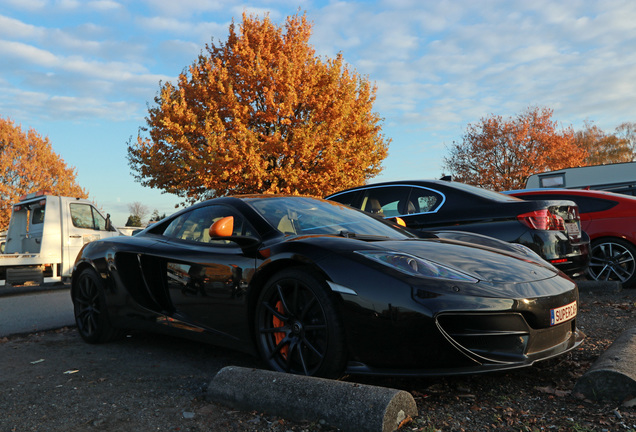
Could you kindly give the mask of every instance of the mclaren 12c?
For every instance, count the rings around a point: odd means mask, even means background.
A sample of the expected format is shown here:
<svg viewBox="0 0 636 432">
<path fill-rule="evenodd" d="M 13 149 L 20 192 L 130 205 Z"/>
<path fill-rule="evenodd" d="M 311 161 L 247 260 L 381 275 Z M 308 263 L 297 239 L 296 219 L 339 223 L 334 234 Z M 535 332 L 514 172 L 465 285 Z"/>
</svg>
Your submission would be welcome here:
<svg viewBox="0 0 636 432">
<path fill-rule="evenodd" d="M 471 373 L 518 368 L 565 353 L 580 344 L 582 337 L 576 326 L 578 291 L 575 283 L 527 248 L 464 232 L 415 236 L 389 222 L 335 202 L 299 196 L 253 195 L 219 198 L 196 204 L 152 225 L 133 237 L 120 236 L 88 243 L 79 254 L 73 271 L 71 293 L 78 330 L 85 342 L 102 343 L 121 335 L 128 329 L 158 331 L 241 350 L 261 357 L 264 366 L 277 371 L 325 377 L 359 374 L 422 376 Z"/>
</svg>

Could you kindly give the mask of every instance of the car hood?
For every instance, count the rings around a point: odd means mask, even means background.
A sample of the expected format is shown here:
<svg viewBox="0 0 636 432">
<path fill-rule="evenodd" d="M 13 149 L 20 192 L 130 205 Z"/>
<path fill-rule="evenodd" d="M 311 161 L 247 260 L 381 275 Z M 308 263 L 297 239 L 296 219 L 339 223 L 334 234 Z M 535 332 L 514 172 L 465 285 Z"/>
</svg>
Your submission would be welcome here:
<svg viewBox="0 0 636 432">
<path fill-rule="evenodd" d="M 384 241 L 368 244 L 387 250 L 406 253 L 452 268 L 481 281 L 486 281 L 498 283 L 524 283 L 547 279 L 556 275 L 560 272 L 549 264 L 528 259 L 516 254 L 500 252 L 478 246 L 450 240 L 431 240 Z"/>
</svg>

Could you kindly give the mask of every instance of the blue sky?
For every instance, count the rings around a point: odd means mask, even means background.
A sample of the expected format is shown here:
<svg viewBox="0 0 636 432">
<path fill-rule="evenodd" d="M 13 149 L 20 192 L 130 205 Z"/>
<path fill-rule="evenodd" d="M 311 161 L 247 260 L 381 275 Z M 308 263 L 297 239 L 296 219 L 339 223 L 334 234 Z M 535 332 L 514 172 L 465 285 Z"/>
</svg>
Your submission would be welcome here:
<svg viewBox="0 0 636 432">
<path fill-rule="evenodd" d="M 132 177 L 126 158 L 127 143 L 142 125 L 162 81 L 175 80 L 210 41 L 226 41 L 231 20 L 240 23 L 243 11 L 269 17 L 281 25 L 287 16 L 304 11 L 314 26 L 311 42 L 319 56 L 333 57 L 340 51 L 351 66 L 379 86 L 374 110 L 384 118 L 383 133 L 392 140 L 382 174 L 372 181 L 440 177 L 448 146 L 462 137 L 467 125 L 490 115 L 514 116 L 532 105 L 553 108 L 553 119 L 565 126 L 580 128 L 587 119 L 609 133 L 624 121 L 636 122 L 636 1 L 549 0 L 515 1 L 462 0 L 446 1 L 408 0 L 339 1 L 285 0 L 236 1 L 226 0 L 109 0 L 87 1 L 65 0 L 0 0 L 0 116 L 49 138 L 55 152 L 77 171 L 78 182 L 98 205 L 113 215 L 114 222 L 123 226 L 129 213 L 128 204 L 139 202 L 170 215 L 181 199 L 139 185 Z"/>
</svg>

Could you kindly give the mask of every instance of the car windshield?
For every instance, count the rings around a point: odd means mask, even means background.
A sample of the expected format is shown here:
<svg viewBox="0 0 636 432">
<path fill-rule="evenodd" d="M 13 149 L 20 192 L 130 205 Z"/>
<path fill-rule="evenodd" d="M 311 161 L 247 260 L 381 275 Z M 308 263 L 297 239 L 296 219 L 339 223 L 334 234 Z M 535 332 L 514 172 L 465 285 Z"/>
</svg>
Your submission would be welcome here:
<svg viewBox="0 0 636 432">
<path fill-rule="evenodd" d="M 371 237 L 401 239 L 413 237 L 411 235 L 382 221 L 357 210 L 335 202 L 305 197 L 269 197 L 265 198 L 243 198 L 274 227 L 285 234 L 297 235 L 327 234 L 358 238 Z"/>
</svg>

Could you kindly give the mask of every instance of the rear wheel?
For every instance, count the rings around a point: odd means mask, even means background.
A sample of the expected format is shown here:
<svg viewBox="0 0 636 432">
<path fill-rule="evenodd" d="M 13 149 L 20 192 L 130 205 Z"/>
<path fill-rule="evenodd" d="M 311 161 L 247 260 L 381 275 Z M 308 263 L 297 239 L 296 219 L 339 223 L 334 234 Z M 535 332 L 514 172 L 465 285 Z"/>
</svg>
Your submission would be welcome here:
<svg viewBox="0 0 636 432">
<path fill-rule="evenodd" d="M 93 269 L 85 269 L 79 275 L 77 284 L 72 291 L 72 299 L 74 307 L 74 312 L 76 324 L 81 337 L 88 343 L 103 343 L 111 340 L 119 336 L 120 332 L 111 325 L 107 310 L 102 281 Z"/>
<path fill-rule="evenodd" d="M 266 285 L 260 295 L 256 308 L 256 336 L 259 352 L 269 367 L 277 371 L 298 374 L 334 378 L 342 375 L 346 359 L 346 351 L 342 324 L 325 282 L 310 273 L 297 269 L 288 269 L 277 274 Z"/>
<path fill-rule="evenodd" d="M 592 242 L 591 258 L 588 270 L 588 274 L 592 279 L 602 281 L 620 281 L 626 287 L 636 284 L 636 248 L 630 243 L 621 239 L 604 239 Z"/>
</svg>

